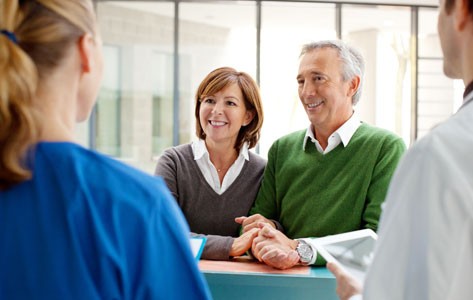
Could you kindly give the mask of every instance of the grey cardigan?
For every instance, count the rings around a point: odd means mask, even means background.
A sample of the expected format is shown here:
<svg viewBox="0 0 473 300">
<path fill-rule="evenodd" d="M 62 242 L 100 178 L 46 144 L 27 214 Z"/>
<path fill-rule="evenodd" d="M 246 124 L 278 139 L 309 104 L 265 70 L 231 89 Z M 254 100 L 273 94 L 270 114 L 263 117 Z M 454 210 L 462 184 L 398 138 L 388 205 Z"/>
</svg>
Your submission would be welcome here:
<svg viewBox="0 0 473 300">
<path fill-rule="evenodd" d="M 207 182 L 194 159 L 191 144 L 185 144 L 165 150 L 163 155 L 159 158 L 155 173 L 158 176 L 162 176 L 185 216 L 193 234 L 204 235 L 208 238 L 202 254 L 202 259 L 226 260 L 230 258 L 229 254 L 234 238 L 239 236 L 240 226 L 234 221 L 234 217 L 247 216 L 258 192 L 267 160 L 249 151 L 249 161 L 245 161 L 243 168 L 235 180 L 222 195 L 217 194 Z"/>
</svg>

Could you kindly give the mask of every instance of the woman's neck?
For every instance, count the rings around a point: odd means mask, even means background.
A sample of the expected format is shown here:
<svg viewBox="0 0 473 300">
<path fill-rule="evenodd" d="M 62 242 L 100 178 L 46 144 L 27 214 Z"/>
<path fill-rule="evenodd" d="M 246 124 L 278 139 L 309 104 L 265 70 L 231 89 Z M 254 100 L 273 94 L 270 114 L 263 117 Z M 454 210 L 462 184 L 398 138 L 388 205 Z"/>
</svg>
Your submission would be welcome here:
<svg viewBox="0 0 473 300">
<path fill-rule="evenodd" d="M 74 101 L 71 98 L 71 94 L 60 88 L 55 88 L 53 89 L 45 87 L 46 88 L 39 88 L 35 100 L 35 107 L 38 112 L 41 121 L 40 136 L 40 140 L 53 141 L 75 141 L 75 118 L 76 110 Z"/>
<path fill-rule="evenodd" d="M 206 141 L 206 145 L 209 155 L 210 160 L 217 170 L 218 173 L 225 173 L 235 161 L 238 157 L 238 153 L 232 144 L 228 143 L 223 144 L 221 143 L 210 143 Z"/>
</svg>

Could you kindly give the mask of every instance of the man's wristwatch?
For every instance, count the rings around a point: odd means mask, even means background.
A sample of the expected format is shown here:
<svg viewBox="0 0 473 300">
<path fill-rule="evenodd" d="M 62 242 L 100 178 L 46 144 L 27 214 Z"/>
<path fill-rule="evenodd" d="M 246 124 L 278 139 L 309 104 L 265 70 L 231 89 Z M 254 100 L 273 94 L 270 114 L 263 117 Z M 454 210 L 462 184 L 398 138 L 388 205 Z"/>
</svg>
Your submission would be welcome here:
<svg viewBox="0 0 473 300">
<path fill-rule="evenodd" d="M 304 241 L 302 240 L 298 240 L 298 244 L 295 250 L 296 250 L 300 258 L 300 263 L 306 265 L 308 265 L 310 263 L 312 259 L 314 254 L 311 246 Z"/>
</svg>

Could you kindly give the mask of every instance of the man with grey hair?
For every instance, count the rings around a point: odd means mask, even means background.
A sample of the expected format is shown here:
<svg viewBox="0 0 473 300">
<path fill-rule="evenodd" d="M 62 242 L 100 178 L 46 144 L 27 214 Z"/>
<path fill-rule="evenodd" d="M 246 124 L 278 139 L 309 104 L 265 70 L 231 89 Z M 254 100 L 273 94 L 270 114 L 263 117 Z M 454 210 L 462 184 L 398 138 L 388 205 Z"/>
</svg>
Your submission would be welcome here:
<svg viewBox="0 0 473 300">
<path fill-rule="evenodd" d="M 316 42 L 303 46 L 297 78 L 299 96 L 310 122 L 308 128 L 285 136 L 274 142 L 268 154 L 268 161 L 261 187 L 249 216 L 235 219 L 243 226 L 244 232 L 257 227 L 264 228 L 253 241 L 252 252 L 257 259 L 277 268 L 288 268 L 298 263 L 307 264 L 324 264 L 308 240 L 298 239 L 304 237 L 319 237 L 366 228 L 376 230 L 381 209 L 391 177 L 405 149 L 403 141 L 391 132 L 362 123 L 354 114 L 354 106 L 360 99 L 364 68 L 363 58 L 356 50 L 339 40 Z"/>
</svg>

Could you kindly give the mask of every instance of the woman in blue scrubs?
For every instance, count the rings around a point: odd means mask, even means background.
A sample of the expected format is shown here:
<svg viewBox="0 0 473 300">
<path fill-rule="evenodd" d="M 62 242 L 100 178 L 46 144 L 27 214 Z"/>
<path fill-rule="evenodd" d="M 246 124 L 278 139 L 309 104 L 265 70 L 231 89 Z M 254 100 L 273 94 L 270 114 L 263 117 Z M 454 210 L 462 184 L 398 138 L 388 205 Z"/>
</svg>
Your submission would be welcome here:
<svg viewBox="0 0 473 300">
<path fill-rule="evenodd" d="M 91 0 L 39 0 L 33 1 L 5 0 L 0 2 L 0 263 L 0 299 L 209 299 L 208 290 L 190 249 L 188 227 L 176 203 L 162 180 L 145 174 L 101 154 L 84 148 L 75 143 L 74 131 L 75 123 L 86 120 L 96 99 L 102 74 L 102 47 Z"/>
</svg>

